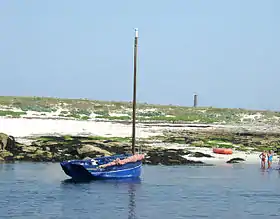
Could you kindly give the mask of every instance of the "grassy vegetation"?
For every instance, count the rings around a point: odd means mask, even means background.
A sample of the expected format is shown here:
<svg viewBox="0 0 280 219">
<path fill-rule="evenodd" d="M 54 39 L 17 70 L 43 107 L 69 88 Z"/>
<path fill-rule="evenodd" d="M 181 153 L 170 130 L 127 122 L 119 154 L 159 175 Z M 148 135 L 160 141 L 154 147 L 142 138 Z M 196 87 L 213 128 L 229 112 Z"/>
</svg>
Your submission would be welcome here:
<svg viewBox="0 0 280 219">
<path fill-rule="evenodd" d="M 129 116 L 96 116 L 96 118 L 101 119 L 116 120 L 129 120 L 132 118 Z"/>
<path fill-rule="evenodd" d="M 89 136 L 91 137 L 87 137 L 92 140 L 108 141 L 124 142 L 131 142 L 131 137 L 110 137 L 94 136 Z"/>
<path fill-rule="evenodd" d="M 131 142 L 131 138 L 129 137 L 111 137 L 93 136 L 82 137 L 80 136 L 72 136 L 66 135 L 64 136 L 47 136 L 33 137 L 34 140 L 44 142 L 59 142 L 70 141 L 74 141 L 75 139 L 84 140 L 82 139 L 87 140 L 104 141 L 120 142 L 127 143 Z"/>
<path fill-rule="evenodd" d="M 43 97 L 16 97 L 0 96 L 0 106 L 11 107 L 15 107 L 22 110 L 22 112 L 12 112 L 11 108 L 10 110 L 0 112 L 0 116 L 11 115 L 9 116 L 18 117 L 22 115 L 27 111 L 34 111 L 43 113 L 54 112 L 59 108 L 63 109 L 58 116 L 60 116 L 82 120 L 87 120 L 91 118 L 92 113 L 97 114 L 96 118 L 112 120 L 131 120 L 132 104 L 129 102 L 99 101 L 83 99 L 67 99 Z M 137 103 L 137 121 L 166 121 L 175 123 L 179 122 L 198 123 L 206 123 L 204 124 L 217 123 L 235 124 L 244 123 L 267 123 L 276 125 L 280 125 L 280 112 L 266 111 L 259 111 L 240 109 L 236 109 L 205 107 L 196 107 L 198 108 L 167 105 L 160 105 L 141 103 Z M 258 114 L 259 116 L 254 119 L 249 116 Z M 114 113 L 114 115 L 110 117 L 110 113 Z M 116 116 L 115 114 L 120 114 L 120 116 Z"/>
<path fill-rule="evenodd" d="M 230 131 L 227 132 L 223 131 L 213 131 L 201 130 L 199 131 L 182 131 L 180 132 L 176 131 L 165 133 L 165 137 L 159 136 L 154 136 L 149 140 L 154 140 L 159 139 L 163 142 L 185 144 L 188 148 L 188 146 L 193 147 L 226 148 L 232 148 L 236 150 L 243 151 L 255 151 L 260 152 L 266 150 L 266 151 L 270 150 L 279 151 L 280 153 L 280 133 L 269 133 L 249 132 L 245 132 L 241 133 Z"/>
<path fill-rule="evenodd" d="M 24 115 L 27 113 L 23 112 L 16 112 L 8 110 L 0 110 L 0 116 L 10 116 L 14 118 L 18 118 L 22 115 Z"/>
</svg>

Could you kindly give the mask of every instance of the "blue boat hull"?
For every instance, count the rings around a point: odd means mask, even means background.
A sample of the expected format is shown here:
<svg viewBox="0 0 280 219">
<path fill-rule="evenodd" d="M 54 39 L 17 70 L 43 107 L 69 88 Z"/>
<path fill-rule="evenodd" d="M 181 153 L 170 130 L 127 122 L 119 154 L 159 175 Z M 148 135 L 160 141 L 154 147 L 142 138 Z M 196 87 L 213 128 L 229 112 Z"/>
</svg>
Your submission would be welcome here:
<svg viewBox="0 0 280 219">
<path fill-rule="evenodd" d="M 99 168 L 98 169 L 96 165 L 91 165 L 90 161 L 82 161 L 77 160 L 73 161 L 65 161 L 60 163 L 62 168 L 66 174 L 75 180 L 93 180 L 116 179 L 139 178 L 141 174 L 142 165 L 142 161 L 133 162 L 127 163 L 123 165 L 116 165 L 107 167 L 103 169 L 104 168 Z M 108 159 L 109 158 L 110 160 L 115 158 L 115 156 L 113 157 L 105 157 L 101 159 L 104 159 L 99 161 L 102 161 L 107 158 Z"/>
</svg>

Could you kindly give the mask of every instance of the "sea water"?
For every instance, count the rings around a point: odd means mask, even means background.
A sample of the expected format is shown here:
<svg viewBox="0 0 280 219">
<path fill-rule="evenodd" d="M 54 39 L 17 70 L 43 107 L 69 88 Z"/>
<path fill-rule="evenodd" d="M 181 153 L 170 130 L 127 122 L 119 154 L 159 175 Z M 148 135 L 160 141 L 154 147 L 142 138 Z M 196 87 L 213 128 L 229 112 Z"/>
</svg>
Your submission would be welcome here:
<svg viewBox="0 0 280 219">
<path fill-rule="evenodd" d="M 106 181 L 74 183 L 64 174 L 58 163 L 16 163 L 14 164 L 0 164 L 0 218 L 43 219 L 55 218 L 76 219 L 94 218 L 99 219 L 134 219 L 138 218 L 153 219 L 170 219 L 191 218 L 234 219 L 280 218 L 280 176 L 279 171 L 261 171 L 258 165 L 244 165 L 240 164 L 202 167 L 178 166 L 143 166 L 141 181 Z"/>
</svg>

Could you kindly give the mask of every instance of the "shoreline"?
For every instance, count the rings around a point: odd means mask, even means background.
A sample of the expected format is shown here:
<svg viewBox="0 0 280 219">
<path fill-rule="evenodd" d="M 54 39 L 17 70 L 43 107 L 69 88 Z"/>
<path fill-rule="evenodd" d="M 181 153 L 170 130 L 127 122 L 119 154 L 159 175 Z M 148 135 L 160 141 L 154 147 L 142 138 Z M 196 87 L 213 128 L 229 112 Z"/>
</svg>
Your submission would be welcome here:
<svg viewBox="0 0 280 219">
<path fill-rule="evenodd" d="M 218 162 L 214 162 L 216 161 L 202 164 L 194 164 L 182 165 L 178 164 L 172 165 L 163 165 L 161 164 L 157 165 L 153 165 L 145 163 L 142 164 L 142 166 L 157 167 L 183 167 L 183 166 L 187 168 L 190 167 L 222 167 L 220 166 L 233 168 L 236 166 L 244 166 L 242 167 L 251 166 L 256 166 L 260 168 L 261 166 L 260 161 L 258 162 L 242 162 L 234 163 Z M 60 161 L 23 161 L 25 160 L 4 161 L 0 160 L 0 165 L 22 164 L 35 164 L 33 165 L 40 164 L 44 164 L 48 165 L 51 164 L 55 164 L 59 166 L 60 168 Z M 273 170 L 275 168 L 279 169 L 280 166 L 276 160 L 273 160 L 272 165 Z M 265 170 L 268 170 L 267 166 L 267 162 L 266 165 Z"/>
<path fill-rule="evenodd" d="M 243 125 L 191 124 L 175 124 L 167 123 L 138 123 L 136 126 L 137 146 L 141 145 L 143 152 L 147 154 L 147 158 L 144 164 L 156 165 L 160 164 L 167 165 L 214 165 L 225 164 L 234 158 L 239 158 L 235 162 L 240 162 L 246 164 L 259 164 L 260 161 L 258 156 L 261 150 L 269 149 L 278 150 L 278 140 L 280 136 L 280 132 L 276 126 L 269 126 L 248 127 Z M 104 156 L 116 153 L 125 153 L 130 151 L 131 130 L 132 132 L 131 124 L 127 123 L 119 123 L 115 121 L 91 121 L 48 119 L 4 118 L 0 116 L 0 133 L 6 133 L 2 136 L 13 136 L 15 139 L 15 146 L 9 148 L 5 153 L 0 151 L 0 160 L 5 161 L 13 160 L 42 161 L 59 161 L 73 159 L 82 159 L 86 157 Z M 211 151 L 213 147 L 229 147 L 233 149 L 233 155 L 225 155 L 215 154 Z M 273 162 L 279 159 L 276 155 Z"/>
</svg>

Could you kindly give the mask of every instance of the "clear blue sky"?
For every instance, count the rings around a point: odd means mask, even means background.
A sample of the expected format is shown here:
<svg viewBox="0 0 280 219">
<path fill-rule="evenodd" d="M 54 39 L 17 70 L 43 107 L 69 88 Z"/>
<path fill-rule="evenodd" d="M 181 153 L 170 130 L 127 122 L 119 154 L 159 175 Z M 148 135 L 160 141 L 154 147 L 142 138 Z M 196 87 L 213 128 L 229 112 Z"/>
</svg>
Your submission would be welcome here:
<svg viewBox="0 0 280 219">
<path fill-rule="evenodd" d="M 232 107 L 280 110 L 280 104 L 280 41 L 280 1 L 276 0 L 173 0 L 144 0 L 138 1 L 128 0 L 108 1 L 86 0 L 80 1 L 68 0 L 28 1 L 0 1 L 0 70 L 1 74 L 0 95 L 49 96 L 73 98 L 86 98 L 104 100 L 119 100 L 130 101 L 132 96 L 133 53 L 134 27 L 139 28 L 138 91 L 138 101 L 150 103 L 192 105 L 193 92 L 199 93 L 199 106 Z"/>
</svg>

